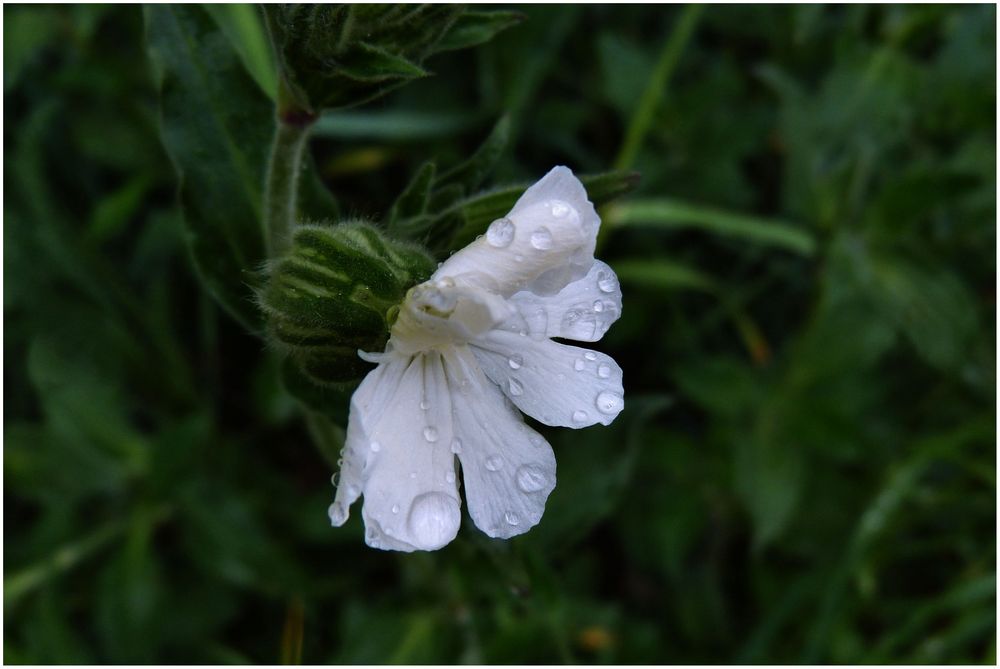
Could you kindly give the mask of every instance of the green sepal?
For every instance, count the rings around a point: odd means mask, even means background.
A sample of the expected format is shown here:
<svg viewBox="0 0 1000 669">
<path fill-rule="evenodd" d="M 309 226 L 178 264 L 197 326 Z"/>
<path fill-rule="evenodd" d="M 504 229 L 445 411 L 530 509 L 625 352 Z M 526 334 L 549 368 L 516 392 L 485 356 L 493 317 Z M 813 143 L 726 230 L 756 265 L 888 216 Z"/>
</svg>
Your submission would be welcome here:
<svg viewBox="0 0 1000 669">
<path fill-rule="evenodd" d="M 341 388 L 362 378 L 371 365 L 358 358 L 358 351 L 382 352 L 387 341 L 391 318 L 410 287 L 426 279 L 434 271 L 435 263 L 420 247 L 390 239 L 366 223 L 352 222 L 335 225 L 303 225 L 295 230 L 289 252 L 269 266 L 267 285 L 258 293 L 258 302 L 266 318 L 268 338 L 274 347 L 285 354 L 300 376 L 295 382 L 328 388 Z M 296 391 L 296 396 L 310 404 L 311 399 Z"/>
</svg>

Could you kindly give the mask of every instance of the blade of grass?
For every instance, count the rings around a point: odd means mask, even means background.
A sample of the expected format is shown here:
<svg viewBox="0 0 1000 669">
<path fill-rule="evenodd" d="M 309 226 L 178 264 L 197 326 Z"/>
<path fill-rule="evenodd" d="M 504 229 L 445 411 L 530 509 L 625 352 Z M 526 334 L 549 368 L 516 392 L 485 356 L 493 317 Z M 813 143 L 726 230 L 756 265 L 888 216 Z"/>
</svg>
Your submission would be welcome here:
<svg viewBox="0 0 1000 669">
<path fill-rule="evenodd" d="M 678 21 L 665 45 L 655 68 L 650 76 L 649 80 L 629 123 L 623 142 L 615 162 L 615 169 L 623 170 L 631 167 L 652 125 L 656 110 L 666 91 L 669 80 L 676 68 L 681 56 L 697 25 L 704 7 L 700 5 L 687 5 L 681 14 Z"/>
<path fill-rule="evenodd" d="M 619 203 L 607 208 L 604 219 L 609 228 L 624 226 L 649 229 L 675 229 L 692 228 L 770 246 L 775 246 L 805 256 L 815 254 L 816 244 L 814 237 L 799 226 L 787 222 L 740 214 L 666 198 L 655 198 Z"/>
</svg>

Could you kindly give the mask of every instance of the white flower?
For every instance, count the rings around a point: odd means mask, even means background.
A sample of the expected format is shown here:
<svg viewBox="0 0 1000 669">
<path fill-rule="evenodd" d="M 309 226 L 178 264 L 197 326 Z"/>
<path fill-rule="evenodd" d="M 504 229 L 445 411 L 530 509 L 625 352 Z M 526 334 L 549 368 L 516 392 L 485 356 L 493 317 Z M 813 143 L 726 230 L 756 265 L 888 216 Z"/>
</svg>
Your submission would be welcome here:
<svg viewBox="0 0 1000 669">
<path fill-rule="evenodd" d="M 367 545 L 378 548 L 404 551 L 440 549 L 456 536 L 460 523 L 460 501 L 456 456 L 460 462 L 470 514 L 476 525 L 491 537 L 508 538 L 525 532 L 541 520 L 546 499 L 556 483 L 556 462 L 550 445 L 524 422 L 517 408 L 545 425 L 577 428 L 611 423 L 623 407 L 622 371 L 613 359 L 601 353 L 555 342 L 552 337 L 595 342 L 621 314 L 621 292 L 614 271 L 593 257 L 600 220 L 580 181 L 566 167 L 556 167 L 523 194 L 506 217 L 493 221 L 486 234 L 449 258 L 428 281 L 409 290 L 384 353 L 362 355 L 378 364 L 353 394 L 339 486 L 329 512 L 333 526 L 345 523 L 350 505 L 363 493 Z"/>
</svg>

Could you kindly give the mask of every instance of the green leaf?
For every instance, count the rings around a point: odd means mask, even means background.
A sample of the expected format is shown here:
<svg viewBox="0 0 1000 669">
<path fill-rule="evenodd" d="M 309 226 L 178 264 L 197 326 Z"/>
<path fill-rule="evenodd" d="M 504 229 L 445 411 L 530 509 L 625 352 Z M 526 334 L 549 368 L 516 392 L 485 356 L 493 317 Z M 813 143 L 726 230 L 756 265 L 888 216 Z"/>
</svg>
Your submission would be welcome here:
<svg viewBox="0 0 1000 669">
<path fill-rule="evenodd" d="M 181 201 L 191 252 L 201 277 L 210 293 L 249 330 L 259 330 L 259 314 L 254 306 L 251 287 L 258 282 L 256 271 L 265 257 L 261 221 L 261 191 L 273 123 L 273 108 L 249 75 L 225 36 L 203 8 L 193 5 L 160 5 L 146 7 L 146 25 L 150 53 L 158 71 L 160 81 L 163 143 L 179 174 Z"/>
<path fill-rule="evenodd" d="M 801 255 L 810 256 L 815 252 L 815 241 L 811 234 L 801 227 L 785 222 L 738 214 L 684 202 L 674 199 L 659 198 L 643 200 L 634 200 L 614 206 L 607 214 L 608 223 L 616 227 L 628 226 L 643 229 L 676 229 L 691 228 L 768 246 L 775 246 Z"/>
<path fill-rule="evenodd" d="M 428 72 L 418 65 L 401 56 L 393 54 L 385 50 L 373 45 L 361 43 L 349 59 L 342 62 L 339 68 L 340 73 L 349 79 L 361 82 L 384 82 L 392 80 L 409 80 L 428 76 Z"/>
<path fill-rule="evenodd" d="M 434 181 L 436 169 L 434 162 L 427 162 L 420 167 L 407 186 L 394 203 L 387 217 L 387 228 L 391 233 L 398 234 L 399 230 L 397 224 L 400 220 L 422 215 L 427 209 L 431 191 Z"/>
<path fill-rule="evenodd" d="M 213 17 L 227 36 L 243 61 L 247 70 L 270 100 L 275 100 L 277 95 L 277 75 L 270 44 L 257 6 L 252 4 L 208 4 L 204 7 Z"/>
<path fill-rule="evenodd" d="M 434 48 L 435 52 L 441 52 L 462 49 L 482 44 L 491 40 L 502 31 L 519 23 L 525 19 L 524 14 L 508 11 L 493 11 L 489 12 L 473 11 L 465 11 L 455 22 L 445 37 L 436 44 Z"/>
<path fill-rule="evenodd" d="M 492 172 L 506 147 L 510 137 L 510 120 L 508 116 L 503 116 L 497 122 L 487 138 L 470 158 L 464 162 L 442 173 L 436 182 L 436 186 L 441 186 L 457 184 L 462 187 L 464 193 L 468 193 L 479 187 Z"/>
</svg>

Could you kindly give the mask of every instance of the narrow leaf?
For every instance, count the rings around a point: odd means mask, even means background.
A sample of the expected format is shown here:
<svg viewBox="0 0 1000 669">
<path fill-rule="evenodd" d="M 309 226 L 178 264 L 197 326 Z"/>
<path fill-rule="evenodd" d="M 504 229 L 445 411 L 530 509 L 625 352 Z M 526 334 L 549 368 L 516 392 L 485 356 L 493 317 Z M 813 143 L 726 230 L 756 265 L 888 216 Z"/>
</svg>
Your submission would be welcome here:
<svg viewBox="0 0 1000 669">
<path fill-rule="evenodd" d="M 463 187 L 464 192 L 468 193 L 479 187 L 494 169 L 509 141 L 510 133 L 510 122 L 509 117 L 504 115 L 496 124 L 486 139 L 468 160 L 444 172 L 438 180 L 438 185 L 457 184 Z"/>
<path fill-rule="evenodd" d="M 434 162 L 427 162 L 420 167 L 410 182 L 394 203 L 388 215 L 387 226 L 390 232 L 397 233 L 397 221 L 421 215 L 426 211 L 436 170 Z"/>
</svg>

